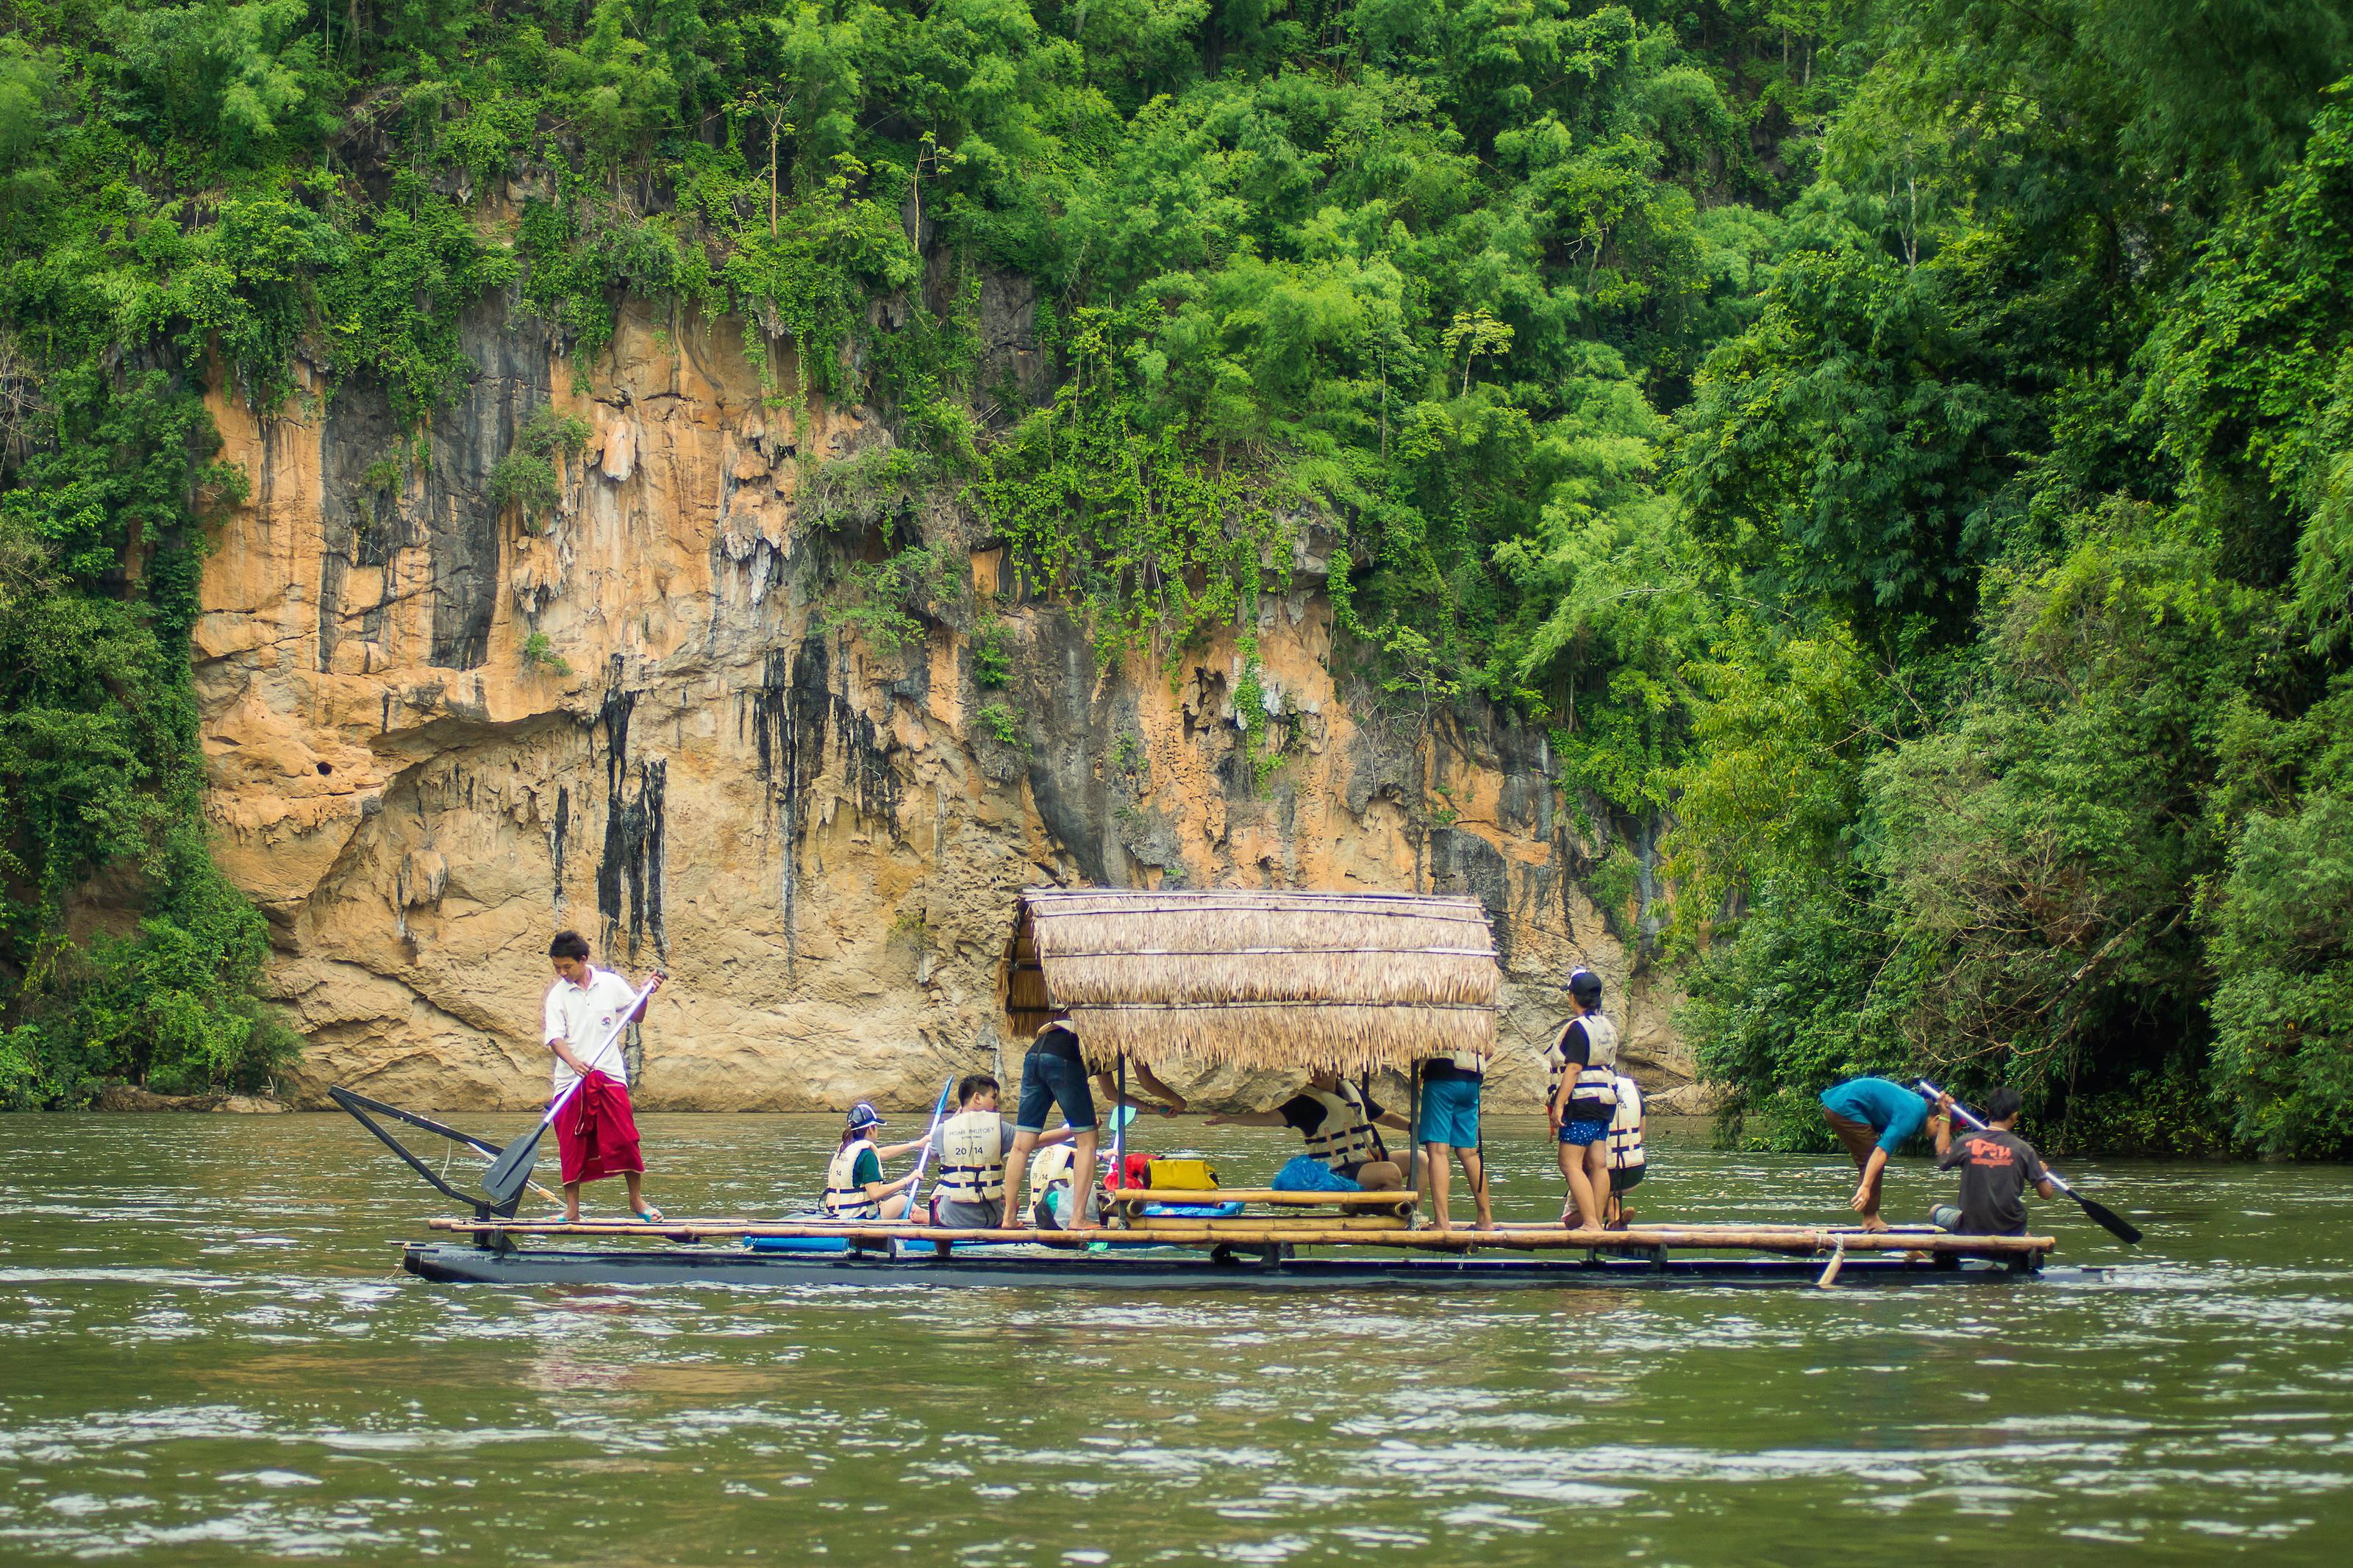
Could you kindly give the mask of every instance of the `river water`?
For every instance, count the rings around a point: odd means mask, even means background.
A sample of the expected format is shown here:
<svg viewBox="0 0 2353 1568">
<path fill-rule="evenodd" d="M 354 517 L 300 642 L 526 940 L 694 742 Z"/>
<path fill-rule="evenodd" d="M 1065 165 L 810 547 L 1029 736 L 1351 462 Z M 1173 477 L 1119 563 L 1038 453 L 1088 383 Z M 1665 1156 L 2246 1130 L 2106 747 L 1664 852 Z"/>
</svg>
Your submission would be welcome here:
<svg viewBox="0 0 2353 1568">
<path fill-rule="evenodd" d="M 755 1560 L 856 1563 L 1723 1563 L 2190 1561 L 2345 1562 L 2353 1500 L 2353 1170 L 2087 1164 L 2074 1173 L 2151 1232 L 2143 1249 L 2123 1249 L 2063 1204 L 2036 1206 L 2065 1260 L 2116 1266 L 2102 1279 L 1828 1291 L 1717 1287 L 1434 1294 L 1059 1296 L 1046 1289 L 515 1289 L 435 1286 L 396 1272 L 394 1242 L 420 1235 L 434 1196 L 341 1116 L 0 1117 L 0 1558 L 240 1563 L 278 1558 L 633 1564 Z M 812 1194 L 837 1124 L 820 1117 L 645 1117 L 652 1195 L 673 1215 L 774 1215 Z M 1639 1207 L 1645 1218 L 1836 1220 L 1848 1180 L 1833 1160 L 1724 1154 L 1695 1131 L 1662 1131 Z M 1502 1215 L 1535 1218 L 1559 1203 L 1539 1123 L 1497 1120 L 1489 1131 Z M 1280 1132 L 1180 1125 L 1232 1180 L 1258 1178 L 1293 1151 Z M 1909 1216 L 1947 1188 L 1913 1161 L 1891 1183 L 1890 1214 Z M 470 1119 L 495 1138 L 517 1119 Z"/>
</svg>

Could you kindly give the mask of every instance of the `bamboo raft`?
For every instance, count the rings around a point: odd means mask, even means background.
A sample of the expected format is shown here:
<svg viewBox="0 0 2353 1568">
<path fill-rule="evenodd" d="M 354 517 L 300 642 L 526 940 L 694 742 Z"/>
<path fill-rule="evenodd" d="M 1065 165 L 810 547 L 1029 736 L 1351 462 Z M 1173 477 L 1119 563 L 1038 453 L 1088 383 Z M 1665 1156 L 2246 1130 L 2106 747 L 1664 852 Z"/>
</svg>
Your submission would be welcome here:
<svg viewBox="0 0 2353 1568">
<path fill-rule="evenodd" d="M 1483 1231 L 1463 1225 L 1382 1231 L 1376 1236 L 1340 1221 L 1288 1222 L 1238 1216 L 1227 1219 L 1162 1218 L 1130 1227 L 1076 1231 L 1028 1228 L 955 1228 L 884 1222 L 702 1220 L 645 1222 L 434 1218 L 428 1229 L 468 1234 L 488 1246 L 511 1237 L 649 1237 L 677 1242 L 829 1239 L 882 1247 L 896 1243 L 1020 1245 L 1049 1249 L 1083 1249 L 1095 1245 L 1273 1247 L 1366 1246 L 1412 1250 L 1621 1251 L 1737 1249 L 1826 1254 L 1835 1251 L 2035 1258 L 2051 1253 L 2056 1241 L 2049 1237 L 1978 1237 L 1915 1230 L 1881 1232 L 1794 1226 L 1698 1225 L 1597 1230 L 1522 1224 Z"/>
<path fill-rule="evenodd" d="M 723 1220 L 644 1222 L 437 1217 L 430 1229 L 465 1236 L 467 1245 L 408 1244 L 402 1258 L 408 1271 L 442 1281 L 529 1283 L 750 1283 L 799 1285 L 987 1285 L 1121 1289 L 1328 1289 L 1354 1285 L 1495 1289 L 1534 1285 L 1695 1283 L 1810 1284 L 1981 1279 L 2037 1272 L 2054 1244 L 2050 1237 L 1978 1237 L 1918 1230 L 1879 1233 L 1800 1226 L 1692 1225 L 1598 1231 L 1544 1225 L 1409 1228 L 1412 1194 L 1287 1194 L 1292 1205 L 1391 1212 L 1219 1218 L 1141 1217 L 1087 1231 L 947 1228 L 911 1223 Z M 667 1244 L 660 1247 L 517 1247 L 517 1240 L 609 1242 L 623 1238 Z M 1114 1211 L 1172 1199 L 1166 1193 L 1113 1201 Z M 1302 1248 L 1336 1248 L 1338 1255 L 1307 1256 Z M 793 1251 L 795 1244 L 833 1251 Z"/>
<path fill-rule="evenodd" d="M 515 1283 L 1007 1286 L 1134 1290 L 1219 1289 L 1324 1289 L 1352 1285 L 1503 1288 L 1533 1285 L 1941 1281 L 2036 1275 L 2055 1245 L 2050 1237 L 1980 1237 L 1787 1224 L 1647 1226 L 1607 1232 L 1525 1222 L 1486 1229 L 1430 1223 L 1414 1191 L 1287 1192 L 1263 1188 L 1117 1189 L 1103 1194 L 1104 1229 L 949 1229 L 919 1223 L 723 1219 L 572 1222 L 515 1218 L 516 1196 L 486 1203 L 406 1149 L 375 1117 L 407 1122 L 497 1159 L 500 1148 L 430 1120 L 339 1089 L 333 1097 L 438 1191 L 474 1214 L 429 1222 L 451 1240 L 405 1244 L 403 1267 L 427 1279 Z M 1434 1053 L 1485 1057 L 1495 1050 L 1499 975 L 1487 914 L 1475 898 L 1250 889 L 1029 889 L 1021 893 L 998 977 L 1005 1039 L 1021 1039 L 1047 1022 L 1069 1021 L 1092 1069 L 1113 1074 L 1124 1100 L 1130 1060 L 1159 1071 L 1228 1065 L 1405 1076 L 1409 1124 L 1418 1121 L 1419 1063 Z M 1124 1123 L 1113 1120 L 1106 1169 L 1124 1170 Z M 1240 1203 L 1260 1213 L 1199 1215 Z"/>
</svg>

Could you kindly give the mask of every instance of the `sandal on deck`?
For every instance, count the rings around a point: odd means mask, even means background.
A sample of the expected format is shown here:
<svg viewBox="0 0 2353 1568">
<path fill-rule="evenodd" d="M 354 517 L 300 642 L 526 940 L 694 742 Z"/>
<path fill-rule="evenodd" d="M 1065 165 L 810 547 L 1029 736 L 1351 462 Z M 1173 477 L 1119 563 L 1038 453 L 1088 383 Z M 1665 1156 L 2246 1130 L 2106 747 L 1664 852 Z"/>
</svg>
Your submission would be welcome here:
<svg viewBox="0 0 2353 1568">
<path fill-rule="evenodd" d="M 649 1205 L 645 1209 L 632 1211 L 635 1216 L 643 1223 L 657 1224 L 663 1222 L 665 1215 L 658 1207 Z"/>
</svg>

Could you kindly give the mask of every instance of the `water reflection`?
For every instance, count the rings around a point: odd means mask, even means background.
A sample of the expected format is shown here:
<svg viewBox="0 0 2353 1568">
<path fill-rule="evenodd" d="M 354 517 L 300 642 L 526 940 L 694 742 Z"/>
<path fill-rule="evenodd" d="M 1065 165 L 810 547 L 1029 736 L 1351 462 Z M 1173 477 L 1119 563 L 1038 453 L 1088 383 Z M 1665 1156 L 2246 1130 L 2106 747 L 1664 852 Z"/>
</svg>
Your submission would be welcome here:
<svg viewBox="0 0 2353 1568">
<path fill-rule="evenodd" d="M 2138 1259 L 2072 1214 L 2040 1207 L 2072 1258 L 2120 1264 L 2107 1280 L 1911 1291 L 1593 1290 L 1440 1296 L 1355 1290 L 1317 1298 L 1060 1298 L 1037 1290 L 442 1288 L 396 1275 L 392 1247 L 431 1208 L 424 1189 L 341 1118 L 0 1119 L 0 1557 L 480 1559 L 636 1563 L 786 1556 L 856 1563 L 1552 1563 L 1563 1557 L 1755 1563 L 1981 1556 L 1989 1528 L 2006 1551 L 2083 1562 L 2124 1545 L 2154 1558 L 2334 1562 L 2353 1513 L 2353 1245 L 2343 1224 L 2353 1185 L 2341 1169 L 2084 1167 L 2081 1177 L 2169 1215 Z M 672 1212 L 779 1212 L 804 1196 L 768 1173 L 817 1173 L 833 1140 L 828 1119 L 647 1118 L 658 1198 Z M 1844 1184 L 1831 1162 L 1721 1154 L 1670 1131 L 1642 1194 L 1647 1217 L 1836 1219 Z M 1539 1128 L 1490 1130 L 1502 1213 L 1535 1218 L 1559 1202 Z M 1230 1174 L 1280 1160 L 1278 1134 L 1220 1130 L 1199 1142 Z M 1895 1213 L 1925 1207 L 1935 1189 L 1915 1167 L 1894 1183 Z"/>
</svg>

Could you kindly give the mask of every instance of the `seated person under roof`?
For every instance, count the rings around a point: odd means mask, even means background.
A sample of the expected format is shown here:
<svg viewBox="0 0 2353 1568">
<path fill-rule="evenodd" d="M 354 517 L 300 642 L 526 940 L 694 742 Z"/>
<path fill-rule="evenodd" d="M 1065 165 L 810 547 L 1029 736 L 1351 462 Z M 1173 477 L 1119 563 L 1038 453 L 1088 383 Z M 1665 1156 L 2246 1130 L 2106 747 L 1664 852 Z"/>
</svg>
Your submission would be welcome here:
<svg viewBox="0 0 2353 1568">
<path fill-rule="evenodd" d="M 1335 1073 L 1319 1070 L 1311 1072 L 1307 1086 L 1271 1111 L 1224 1114 L 1208 1118 L 1206 1125 L 1290 1126 L 1302 1132 L 1309 1155 L 1323 1162 L 1330 1172 L 1369 1191 L 1397 1190 L 1405 1185 L 1405 1173 L 1390 1157 L 1377 1130 L 1380 1126 L 1410 1131 L 1405 1118 L 1388 1110 Z"/>
<path fill-rule="evenodd" d="M 1075 1151 L 1069 1142 L 1039 1148 L 1029 1167 L 1029 1223 L 1042 1229 L 1063 1229 L 1065 1217 L 1078 1211 L 1073 1196 Z M 1107 1171 L 1088 1195 L 1083 1215 L 1090 1223 L 1101 1224 L 1105 1186 L 1146 1184 L 1142 1181 L 1124 1182 L 1110 1179 Z M 1137 1114 L 1132 1107 L 1124 1104 L 1112 1113 L 1113 1131 L 1125 1127 Z M 1132 1169 L 1139 1161 L 1148 1172 L 1150 1156 L 1129 1149 L 1124 1155 Z"/>
</svg>

